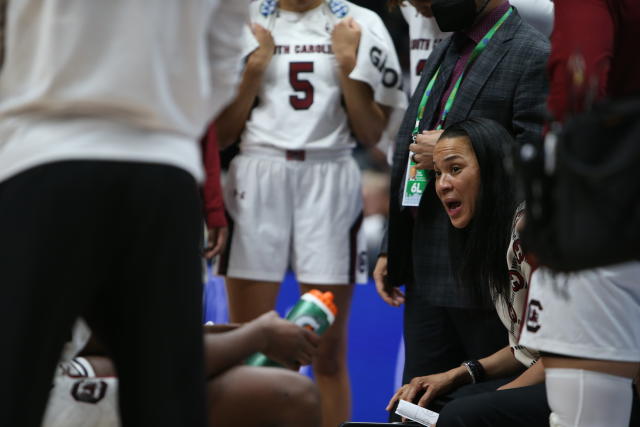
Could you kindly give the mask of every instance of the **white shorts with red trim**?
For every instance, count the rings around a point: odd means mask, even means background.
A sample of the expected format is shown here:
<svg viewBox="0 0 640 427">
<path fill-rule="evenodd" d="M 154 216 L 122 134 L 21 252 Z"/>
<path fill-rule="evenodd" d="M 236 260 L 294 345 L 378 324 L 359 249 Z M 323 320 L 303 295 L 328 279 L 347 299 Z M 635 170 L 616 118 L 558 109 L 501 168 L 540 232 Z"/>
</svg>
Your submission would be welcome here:
<svg viewBox="0 0 640 427">
<path fill-rule="evenodd" d="M 543 268 L 537 270 L 532 274 L 526 318 L 519 343 L 541 351 L 580 358 L 635 362 L 640 361 L 640 263 L 635 261 L 567 274 L 559 273 Z"/>
<path fill-rule="evenodd" d="M 218 263 L 218 273 L 229 277 L 252 280 L 276 282 L 282 281 L 288 267 L 292 268 L 300 283 L 334 285 L 367 282 L 366 240 L 361 228 L 363 207 L 360 170 L 348 151 L 335 152 L 287 151 L 273 148 L 255 147 L 244 151 L 232 161 L 225 187 L 225 203 L 230 219 L 230 236 L 227 249 Z"/>
</svg>

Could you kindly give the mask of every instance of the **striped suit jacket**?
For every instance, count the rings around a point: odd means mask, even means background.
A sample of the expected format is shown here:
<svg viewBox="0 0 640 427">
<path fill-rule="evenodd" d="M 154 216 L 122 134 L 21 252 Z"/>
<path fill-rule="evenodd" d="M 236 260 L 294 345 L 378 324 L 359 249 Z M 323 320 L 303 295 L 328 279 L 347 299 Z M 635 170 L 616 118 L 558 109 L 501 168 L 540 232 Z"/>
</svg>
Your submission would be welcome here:
<svg viewBox="0 0 640 427">
<path fill-rule="evenodd" d="M 450 39 L 441 43 L 432 54 L 413 95 L 396 139 L 391 178 L 390 218 L 382 249 L 388 255 L 388 273 L 391 285 L 398 286 L 404 284 L 411 288 L 411 292 L 425 297 L 434 305 L 449 307 L 475 307 L 475 304 L 453 278 L 448 247 L 448 219 L 435 194 L 433 182 L 425 189 L 416 218 L 401 203 L 402 188 L 409 151 L 408 150 L 420 100 L 427 85 L 453 44 Z M 548 39 L 522 20 L 515 10 L 494 36 L 486 48 L 466 74 L 445 125 L 452 124 L 471 117 L 484 117 L 494 119 L 508 129 L 519 144 L 541 137 L 548 86 L 545 68 L 550 49 Z M 433 116 L 439 102 L 428 102 L 420 127 L 421 131 L 433 125 Z M 441 73 L 437 79 L 449 78 Z M 464 284 L 471 287 L 480 284 Z"/>
</svg>

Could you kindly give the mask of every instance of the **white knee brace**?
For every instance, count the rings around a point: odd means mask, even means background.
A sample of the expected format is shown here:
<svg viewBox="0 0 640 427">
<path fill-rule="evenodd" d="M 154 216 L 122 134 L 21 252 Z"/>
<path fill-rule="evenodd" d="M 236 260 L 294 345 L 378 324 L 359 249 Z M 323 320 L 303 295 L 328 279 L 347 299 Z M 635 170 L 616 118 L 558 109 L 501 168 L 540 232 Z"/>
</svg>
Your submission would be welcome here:
<svg viewBox="0 0 640 427">
<path fill-rule="evenodd" d="M 550 427 L 628 427 L 629 423 L 632 404 L 633 391 L 631 385 L 632 379 L 592 371 L 576 369 L 546 369 L 546 386 L 548 403 L 552 411 L 550 418 Z"/>
</svg>

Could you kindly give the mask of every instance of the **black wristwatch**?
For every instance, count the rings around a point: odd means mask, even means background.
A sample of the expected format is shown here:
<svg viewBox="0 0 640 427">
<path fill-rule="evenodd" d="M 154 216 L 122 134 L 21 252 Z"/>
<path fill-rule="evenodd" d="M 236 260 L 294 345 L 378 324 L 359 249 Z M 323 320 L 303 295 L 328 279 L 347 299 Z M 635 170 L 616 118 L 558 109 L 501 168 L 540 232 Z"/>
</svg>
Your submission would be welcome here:
<svg viewBox="0 0 640 427">
<path fill-rule="evenodd" d="M 473 384 L 483 381 L 485 378 L 485 372 L 484 368 L 481 363 L 477 360 L 467 360 L 460 365 L 465 367 L 469 373 L 471 377 Z"/>
</svg>

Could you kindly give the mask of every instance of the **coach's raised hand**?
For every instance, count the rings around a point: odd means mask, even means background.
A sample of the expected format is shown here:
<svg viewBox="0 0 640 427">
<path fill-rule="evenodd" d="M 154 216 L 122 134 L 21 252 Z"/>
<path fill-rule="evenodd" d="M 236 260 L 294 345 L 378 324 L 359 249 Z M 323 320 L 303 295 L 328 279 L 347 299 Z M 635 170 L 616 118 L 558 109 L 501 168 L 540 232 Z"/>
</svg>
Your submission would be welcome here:
<svg viewBox="0 0 640 427">
<path fill-rule="evenodd" d="M 360 41 L 361 33 L 361 26 L 351 17 L 347 17 L 336 24 L 332 34 L 332 48 L 338 63 L 344 73 L 349 74 L 355 68 L 357 55 L 357 49 Z"/>
<path fill-rule="evenodd" d="M 432 170 L 434 166 L 433 161 L 433 151 L 436 143 L 443 131 L 444 130 L 432 130 L 428 131 L 424 131 L 416 136 L 416 139 L 414 143 L 410 144 L 409 149 L 411 152 L 417 169 Z"/>
</svg>

